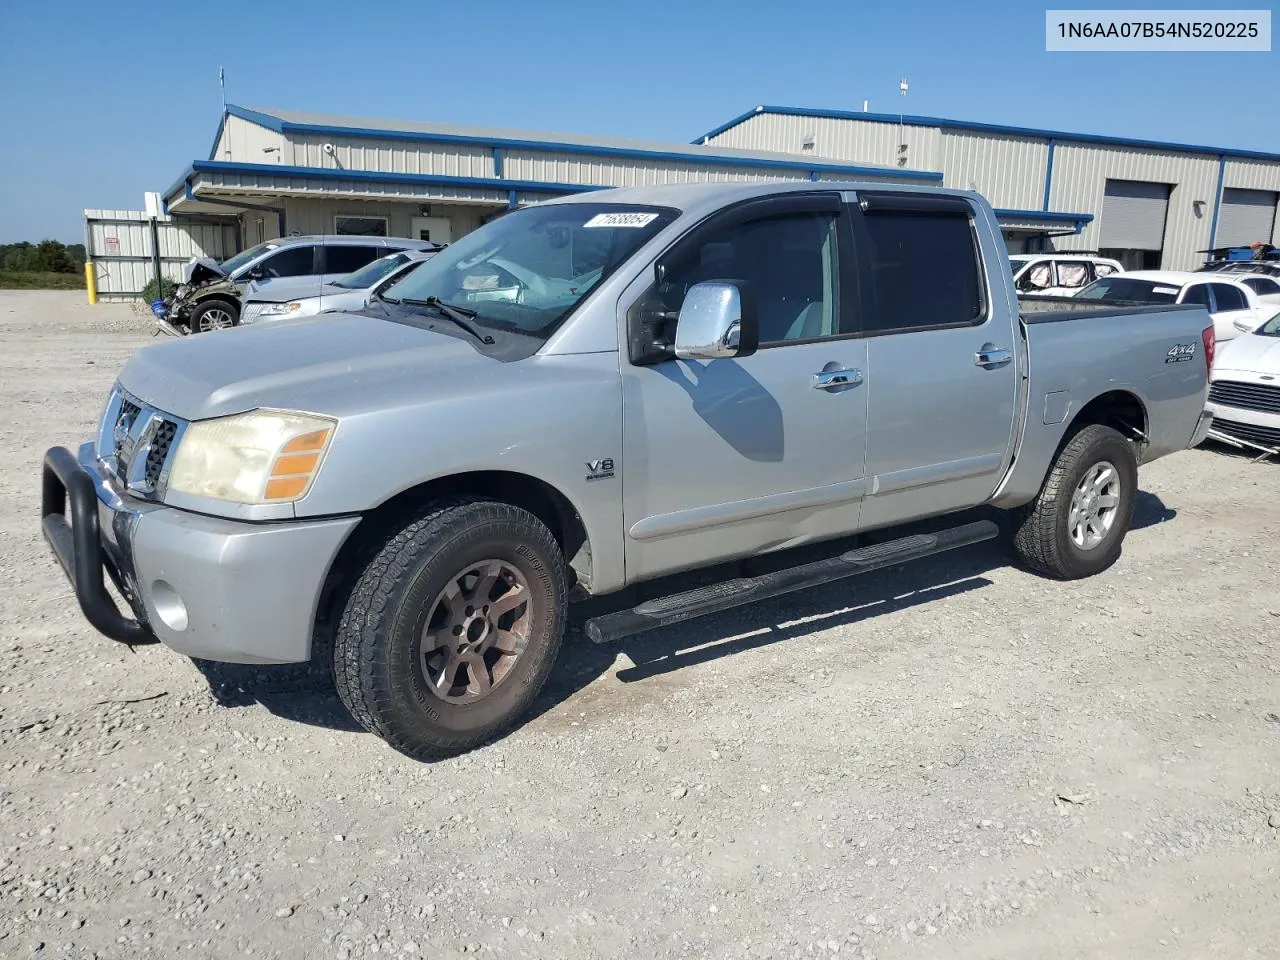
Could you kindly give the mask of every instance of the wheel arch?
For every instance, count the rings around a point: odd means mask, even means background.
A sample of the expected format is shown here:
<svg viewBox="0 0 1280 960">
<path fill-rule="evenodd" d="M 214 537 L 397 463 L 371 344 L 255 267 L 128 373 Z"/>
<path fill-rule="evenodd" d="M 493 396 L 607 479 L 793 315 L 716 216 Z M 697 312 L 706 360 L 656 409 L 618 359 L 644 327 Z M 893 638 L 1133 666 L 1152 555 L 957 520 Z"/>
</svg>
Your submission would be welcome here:
<svg viewBox="0 0 1280 960">
<path fill-rule="evenodd" d="M 331 563 L 316 606 L 316 629 L 333 625 L 341 614 L 340 605 L 367 562 L 408 517 L 428 503 L 449 497 L 474 496 L 500 501 L 527 510 L 546 525 L 564 554 L 571 575 L 580 589 L 589 591 L 592 580 L 592 551 L 585 525 L 577 508 L 560 490 L 545 481 L 524 473 L 494 470 L 458 473 L 425 481 L 391 496 L 365 514 L 347 537 Z"/>
</svg>

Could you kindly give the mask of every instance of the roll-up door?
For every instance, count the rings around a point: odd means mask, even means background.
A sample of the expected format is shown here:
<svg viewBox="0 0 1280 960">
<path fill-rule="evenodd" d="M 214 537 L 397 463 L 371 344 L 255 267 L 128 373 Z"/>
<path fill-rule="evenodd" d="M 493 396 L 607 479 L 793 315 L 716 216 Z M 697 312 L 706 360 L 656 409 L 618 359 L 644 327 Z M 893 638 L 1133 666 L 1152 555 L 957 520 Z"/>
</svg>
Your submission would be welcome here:
<svg viewBox="0 0 1280 960">
<path fill-rule="evenodd" d="M 1136 181 L 1107 180 L 1105 190 L 1101 229 L 1101 248 L 1159 251 L 1162 247 L 1170 188 L 1168 184 Z"/>
<path fill-rule="evenodd" d="M 1235 188 L 1228 188 L 1223 191 L 1217 232 L 1214 243 L 1214 247 L 1245 246 L 1254 241 L 1271 242 L 1277 206 L 1277 196 L 1276 192 Z"/>
</svg>

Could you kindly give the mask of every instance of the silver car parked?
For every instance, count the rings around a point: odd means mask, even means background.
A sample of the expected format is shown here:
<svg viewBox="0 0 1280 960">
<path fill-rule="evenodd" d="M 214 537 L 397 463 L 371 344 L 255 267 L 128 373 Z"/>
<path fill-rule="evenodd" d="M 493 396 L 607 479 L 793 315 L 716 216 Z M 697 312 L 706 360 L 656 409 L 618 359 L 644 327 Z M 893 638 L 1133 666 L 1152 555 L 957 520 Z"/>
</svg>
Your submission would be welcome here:
<svg viewBox="0 0 1280 960">
<path fill-rule="evenodd" d="M 321 313 L 358 310 L 367 305 L 374 295 L 407 276 L 439 251 L 432 249 L 394 251 L 373 261 L 347 275 L 323 284 L 317 292 L 313 278 L 288 278 L 277 281 L 256 292 L 252 292 L 246 300 L 240 320 L 241 325 L 317 315 Z"/>
</svg>

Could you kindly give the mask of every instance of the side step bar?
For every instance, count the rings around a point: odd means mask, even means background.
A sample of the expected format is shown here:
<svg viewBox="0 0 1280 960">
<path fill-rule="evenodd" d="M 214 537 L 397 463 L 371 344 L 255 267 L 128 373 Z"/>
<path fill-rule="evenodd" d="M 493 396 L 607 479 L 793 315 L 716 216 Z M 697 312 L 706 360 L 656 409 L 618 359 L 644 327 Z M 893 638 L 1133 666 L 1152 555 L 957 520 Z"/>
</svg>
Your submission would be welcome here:
<svg viewBox="0 0 1280 960">
<path fill-rule="evenodd" d="M 849 551 L 837 557 L 813 562 L 751 578 L 739 578 L 648 601 L 630 609 L 602 615 L 586 621 L 584 631 L 592 642 L 605 643 L 660 627 L 806 588 L 865 573 L 996 538 L 1000 530 L 994 522 L 985 519 L 932 534 L 920 534 Z"/>
</svg>

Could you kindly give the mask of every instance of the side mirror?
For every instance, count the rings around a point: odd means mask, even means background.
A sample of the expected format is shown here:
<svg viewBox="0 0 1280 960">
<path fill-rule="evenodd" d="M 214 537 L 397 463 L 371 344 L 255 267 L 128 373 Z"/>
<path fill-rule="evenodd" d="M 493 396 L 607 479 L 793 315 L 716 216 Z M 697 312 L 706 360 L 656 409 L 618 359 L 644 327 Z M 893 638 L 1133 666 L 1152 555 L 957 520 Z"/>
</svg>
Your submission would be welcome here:
<svg viewBox="0 0 1280 960">
<path fill-rule="evenodd" d="M 708 281 L 694 284 L 687 291 L 677 318 L 674 352 L 678 359 L 713 359 L 749 356 L 756 351 L 758 344 L 758 324 L 753 302 L 740 283 L 733 281 Z"/>
</svg>

